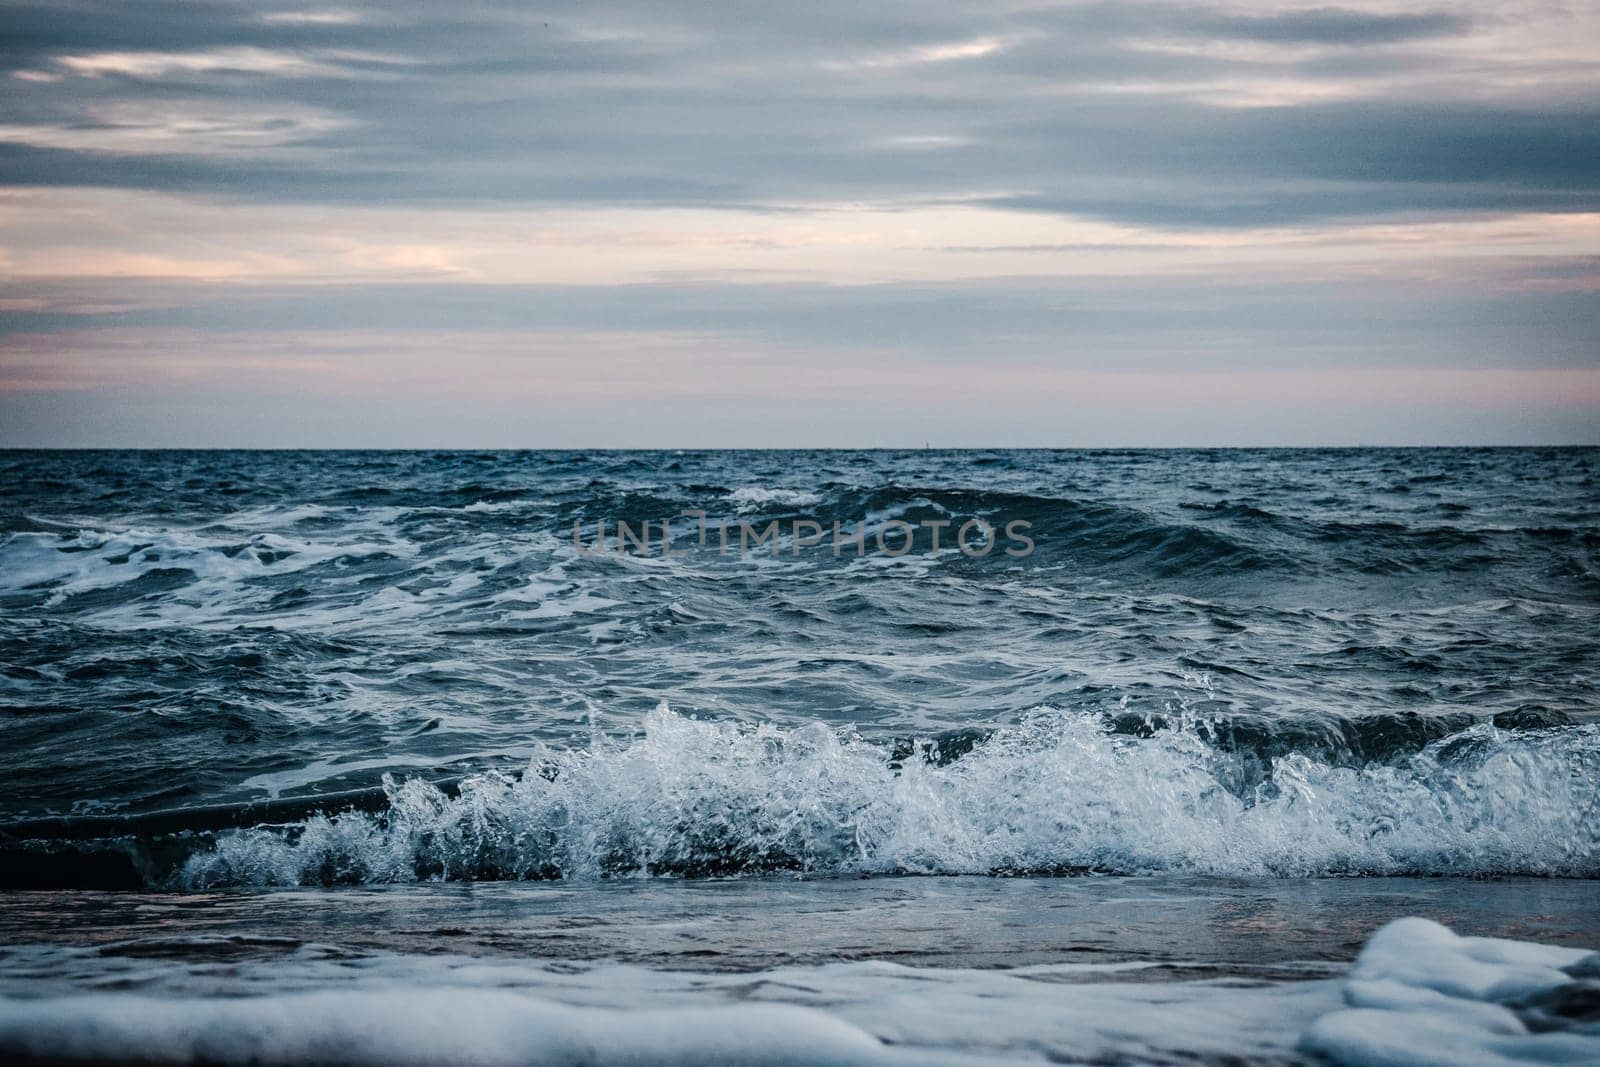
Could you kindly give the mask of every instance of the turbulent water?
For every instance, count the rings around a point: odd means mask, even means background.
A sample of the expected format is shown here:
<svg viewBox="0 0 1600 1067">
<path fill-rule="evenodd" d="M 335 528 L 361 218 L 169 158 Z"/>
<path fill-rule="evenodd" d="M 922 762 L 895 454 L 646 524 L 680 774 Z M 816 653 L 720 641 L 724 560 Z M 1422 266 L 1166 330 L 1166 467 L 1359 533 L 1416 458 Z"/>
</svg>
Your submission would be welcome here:
<svg viewBox="0 0 1600 1067">
<path fill-rule="evenodd" d="M 175 887 L 661 876 L 1153 872 L 1255 877 L 1333 874 L 1600 875 L 1600 450 L 1520 449 L 1052 452 L 10 452 L 0 457 L 0 881 L 13 886 Z M 648 535 L 618 550 L 617 523 Z"/>
<path fill-rule="evenodd" d="M 1536 1064 L 1600 1060 L 1600 882 L 1600 450 L 1138 452 L 276 453 L 0 453 L 0 1060 L 31 1063 L 379 1064 L 782 1063 Z"/>
</svg>

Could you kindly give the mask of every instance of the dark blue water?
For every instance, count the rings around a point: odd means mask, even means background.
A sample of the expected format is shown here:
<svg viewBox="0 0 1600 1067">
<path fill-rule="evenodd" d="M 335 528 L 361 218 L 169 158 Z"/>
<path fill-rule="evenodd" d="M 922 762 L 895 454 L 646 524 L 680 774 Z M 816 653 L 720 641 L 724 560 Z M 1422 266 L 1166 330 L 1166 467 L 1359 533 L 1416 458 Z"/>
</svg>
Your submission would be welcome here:
<svg viewBox="0 0 1600 1067">
<path fill-rule="evenodd" d="M 1241 877 L 1353 874 L 1600 875 L 1600 450 L 1523 449 L 1048 452 L 13 452 L 0 454 L 0 824 L 8 885 L 208 886 L 753 874 L 1162 872 Z M 672 522 L 673 550 L 585 552 L 618 523 Z M 719 522 L 763 530 L 779 520 L 778 551 L 718 552 Z M 953 547 L 953 531 L 974 517 L 998 528 L 985 555 Z M 909 553 L 881 551 L 874 534 L 892 519 L 917 527 Z M 832 549 L 833 522 L 867 526 L 866 551 Z M 794 545 L 797 519 L 827 530 L 820 545 Z M 1033 540 L 1031 554 L 1006 555 L 1009 522 Z M 686 509 L 710 516 L 705 546 Z"/>
</svg>

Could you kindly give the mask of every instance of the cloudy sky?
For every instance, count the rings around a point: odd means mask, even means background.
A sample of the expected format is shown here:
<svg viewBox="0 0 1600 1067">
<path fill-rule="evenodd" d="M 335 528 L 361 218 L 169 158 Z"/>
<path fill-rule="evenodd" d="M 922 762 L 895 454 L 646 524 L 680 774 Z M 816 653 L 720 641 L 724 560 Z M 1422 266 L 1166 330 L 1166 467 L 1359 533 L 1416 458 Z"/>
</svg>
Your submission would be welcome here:
<svg viewBox="0 0 1600 1067">
<path fill-rule="evenodd" d="M 1600 2 L 1525 0 L 1515 3 L 1034 2 L 498 2 L 282 3 L 277 0 L 0 1 L 0 445 L 357 446 L 1082 445 L 1600 442 Z"/>
</svg>

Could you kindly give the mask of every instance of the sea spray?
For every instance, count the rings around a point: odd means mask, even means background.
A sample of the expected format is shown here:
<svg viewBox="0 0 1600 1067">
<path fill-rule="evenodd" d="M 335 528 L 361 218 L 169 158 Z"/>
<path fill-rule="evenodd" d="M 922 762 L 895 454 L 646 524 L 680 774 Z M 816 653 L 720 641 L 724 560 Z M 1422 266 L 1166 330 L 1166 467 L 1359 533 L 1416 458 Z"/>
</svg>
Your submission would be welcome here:
<svg viewBox="0 0 1600 1067">
<path fill-rule="evenodd" d="M 320 815 L 289 828 L 252 828 L 226 834 L 186 862 L 177 880 L 186 887 L 490 879 L 748 875 L 785 871 L 824 876 L 898 873 L 949 874 L 1179 871 L 1238 876 L 1307 876 L 1337 874 L 1529 874 L 1592 877 L 1600 873 L 1600 729 L 1592 724 L 1509 732 L 1481 723 L 1386 761 L 1346 767 L 1296 751 L 1277 755 L 1249 785 L 1237 765 L 1246 755 L 1217 745 L 1190 719 L 1156 727 L 1143 736 L 1115 731 L 1106 716 L 1043 708 L 981 741 L 959 760 L 890 760 L 883 746 L 817 723 L 791 728 L 680 717 L 663 704 L 647 717 L 642 736 L 571 748 L 542 746 L 523 773 L 470 775 L 452 797 L 423 781 L 386 779 L 387 812 Z"/>
</svg>

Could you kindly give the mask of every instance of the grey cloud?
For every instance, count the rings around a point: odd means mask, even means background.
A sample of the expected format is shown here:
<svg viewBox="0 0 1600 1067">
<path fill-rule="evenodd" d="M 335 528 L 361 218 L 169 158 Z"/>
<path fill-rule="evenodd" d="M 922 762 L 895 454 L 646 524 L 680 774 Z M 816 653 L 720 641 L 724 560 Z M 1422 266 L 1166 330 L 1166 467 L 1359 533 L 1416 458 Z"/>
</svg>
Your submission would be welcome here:
<svg viewBox="0 0 1600 1067">
<path fill-rule="evenodd" d="M 1237 370 L 1375 367 L 1600 367 L 1600 307 L 1589 292 L 1398 290 L 1389 285 L 1240 281 L 1177 277 L 1163 278 L 849 286 L 783 284 L 566 286 L 418 285 L 228 287 L 226 298 L 195 302 L 187 287 L 144 284 L 140 298 L 168 305 L 97 314 L 13 312 L 0 337 L 81 329 L 121 328 L 262 331 L 546 331 L 578 338 L 597 331 L 699 334 L 721 347 L 752 343 L 805 352 L 892 352 L 918 360 L 980 366 L 986 362 L 1030 362 L 1082 369 L 1182 370 L 1203 349 L 1208 369 Z M 95 283 L 84 282 L 80 297 L 93 304 Z M 0 295 L 26 296 L 25 286 Z"/>
<path fill-rule="evenodd" d="M 785 398 L 752 396 L 692 409 L 672 404 L 641 406 L 613 398 L 530 410 L 525 400 L 480 404 L 467 411 L 420 395 L 389 397 L 356 413 L 341 399 L 302 395 L 272 396 L 189 388 L 176 396 L 116 389 L 61 393 L 0 394 L 0 447 L 95 447 L 566 448 L 849 447 L 919 448 L 930 439 L 942 447 L 1156 447 L 1363 444 L 1507 444 L 1596 443 L 1594 416 L 1589 408 L 1492 410 L 1424 397 L 1403 406 L 1324 402 L 1313 406 L 1233 403 L 1154 413 L 1078 402 L 1072 396 L 1046 392 L 1036 399 L 1046 414 L 995 406 L 893 406 L 880 396 L 833 398 L 823 410 Z"/>
<path fill-rule="evenodd" d="M 371 39 L 371 29 L 360 25 L 302 25 L 266 22 L 259 15 L 269 9 L 259 5 L 201 0 L 146 0 L 133 4 L 87 0 L 46 0 L 38 2 L 12 0 L 1 5 L 6 32 L 0 39 L 0 62 L 15 70 L 56 57 L 90 51 L 170 51 L 232 46 L 279 48 L 352 46 Z"/>
<path fill-rule="evenodd" d="M 409 206 L 688 206 L 791 213 L 818 202 L 872 202 L 887 209 L 984 197 L 998 206 L 1169 227 L 1243 227 L 1388 217 L 1600 210 L 1600 86 L 1578 63 L 1494 51 L 1499 23 L 1446 10 L 1281 9 L 1254 13 L 1176 2 L 962 5 L 937 0 L 825 1 L 803 7 L 751 0 L 665 5 L 639 0 L 556 0 L 535 7 L 497 0 L 331 0 L 359 17 L 352 24 L 267 21 L 265 12 L 317 8 L 318 0 L 0 0 L 0 78 L 12 140 L 0 143 L 0 186 L 74 185 L 202 194 L 232 201 L 243 216 L 263 202 Z M 155 356 L 165 335 L 199 351 L 221 334 L 279 333 L 310 345 L 395 331 L 437 331 L 441 347 L 476 331 L 537 335 L 544 354 L 606 334 L 673 335 L 788 362 L 896 359 L 968 371 L 979 399 L 988 362 L 1093 370 L 1596 369 L 1600 364 L 1592 256 L 1454 258 L 1413 286 L 1376 245 L 1374 281 L 1289 267 L 1282 278 L 1155 275 L 856 285 L 767 284 L 754 274 L 620 286 L 190 283 L 128 278 L 0 279 L 0 342 L 38 361 L 108 358 L 91 340 L 95 330 L 146 331 Z M 0 394 L 0 436 L 9 442 L 268 443 L 482 443 L 486 415 L 424 398 L 357 433 L 370 399 L 264 402 L 254 386 L 216 397 L 160 393 Z M 717 440 L 774 443 L 850 422 L 836 412 L 793 408 L 777 395 L 753 400 Z M 232 118 L 275 131 L 241 152 L 218 137 L 122 137 L 115 152 L 88 148 L 166 110 L 215 129 Z M 1337 439 L 1388 434 L 1382 414 L 1298 409 L 1258 415 L 1255 433 L 1303 441 L 1314 418 Z M 1500 413 L 1506 439 L 1593 438 L 1592 408 Z M 644 436 L 721 418 L 716 405 L 677 413 L 620 399 L 610 411 Z M 594 443 L 595 412 L 545 412 L 540 442 Z M 1497 434 L 1477 410 L 1440 414 L 1417 438 Z M 886 416 L 862 399 L 861 424 L 923 439 L 921 410 Z M 1106 441 L 1189 433 L 1198 418 L 1131 434 L 1121 412 L 1101 414 Z M 89 76 L 62 61 L 109 52 L 179 57 L 138 67 L 103 62 Z M 967 426 L 975 440 L 1012 440 L 1015 421 L 1001 411 Z M 527 444 L 527 413 L 502 411 L 496 439 Z M 1217 415 L 1215 439 L 1240 441 L 1238 413 Z M 21 240 L 45 241 L 36 219 Z"/>
<path fill-rule="evenodd" d="M 242 199 L 403 203 L 643 204 L 762 208 L 825 200 L 934 201 L 985 192 L 1014 207 L 1165 225 L 1244 226 L 1387 214 L 1600 210 L 1600 101 L 1594 94 L 1513 108 L 1490 100 L 1386 96 L 1276 108 L 1224 108 L 1182 87 L 1270 77 L 1338 78 L 1450 72 L 1448 56 L 1404 46 L 1472 31 L 1468 18 L 1449 11 L 1371 13 L 1333 7 L 1259 15 L 1179 4 L 1095 4 L 974 10 L 931 3 L 872 5 L 832 2 L 802 9 L 729 0 L 667 8 L 624 0 L 559 2 L 535 8 L 493 2 L 364 4 L 353 25 L 265 22 L 258 4 L 156 0 L 152 4 L 0 2 L 7 28 L 0 65 L 59 74 L 61 57 L 101 51 L 189 52 L 247 47 L 324 60 L 338 69 L 285 77 L 225 70 L 180 70 L 159 77 L 67 76 L 49 83 L 7 79 L 9 122 L 90 130 L 116 102 L 232 103 L 325 113 L 346 124 L 243 159 L 205 150 L 115 156 L 63 147 L 0 145 L 0 161 L 11 184 L 98 185 L 220 194 Z M 1314 46 L 1312 55 L 1270 61 L 1151 51 L 1135 46 L 1150 35 Z M 852 69 L 853 61 L 990 38 L 1006 46 L 951 61 Z M 950 138 L 949 144 L 906 150 L 897 138 Z"/>
<path fill-rule="evenodd" d="M 1276 43 L 1314 44 L 1348 46 L 1387 44 L 1459 35 L 1469 32 L 1473 24 L 1468 17 L 1446 11 L 1393 14 L 1378 14 L 1335 7 L 1325 7 L 1263 16 L 1234 15 L 1202 11 L 1188 22 L 1192 29 L 1218 38 Z"/>
</svg>

